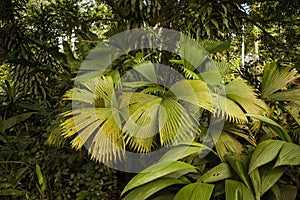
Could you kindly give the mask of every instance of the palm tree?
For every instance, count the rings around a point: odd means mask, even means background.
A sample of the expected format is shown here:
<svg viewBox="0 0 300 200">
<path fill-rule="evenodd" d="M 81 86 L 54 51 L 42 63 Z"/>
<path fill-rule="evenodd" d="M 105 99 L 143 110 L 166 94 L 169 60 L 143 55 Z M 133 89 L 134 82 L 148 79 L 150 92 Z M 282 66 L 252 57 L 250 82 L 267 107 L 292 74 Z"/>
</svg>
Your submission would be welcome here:
<svg viewBox="0 0 300 200">
<path fill-rule="evenodd" d="M 66 93 L 65 100 L 73 100 L 73 110 L 62 114 L 66 119 L 61 125 L 64 137 L 70 137 L 77 134 L 71 144 L 77 149 L 85 145 L 93 158 L 102 162 L 113 162 L 123 158 L 126 150 L 142 153 L 148 153 L 159 148 L 177 144 L 183 142 L 192 142 L 195 137 L 201 135 L 201 120 L 207 111 L 210 116 L 221 119 L 225 117 L 228 122 L 243 123 L 248 121 L 244 113 L 248 112 L 259 114 L 266 112 L 267 108 L 263 101 L 257 98 L 252 88 L 242 78 L 237 78 L 225 86 L 226 94 L 219 93 L 215 86 L 222 83 L 221 77 L 214 68 L 202 73 L 193 67 L 191 63 L 209 68 L 211 63 L 208 59 L 209 52 L 224 51 L 224 42 L 208 41 L 202 43 L 207 51 L 197 43 L 186 40 L 182 36 L 180 54 L 181 58 L 173 61 L 173 69 L 180 73 L 183 78 L 179 79 L 171 84 L 165 85 L 159 81 L 161 77 L 157 76 L 149 76 L 150 71 L 155 72 L 155 65 L 147 63 L 143 65 L 133 66 L 133 70 L 144 77 L 143 81 L 137 82 L 117 80 L 108 73 L 101 77 L 90 76 L 80 83 L 78 87 L 74 88 Z M 116 87 L 120 82 L 123 87 Z M 167 79 L 166 75 L 163 80 Z"/>
</svg>

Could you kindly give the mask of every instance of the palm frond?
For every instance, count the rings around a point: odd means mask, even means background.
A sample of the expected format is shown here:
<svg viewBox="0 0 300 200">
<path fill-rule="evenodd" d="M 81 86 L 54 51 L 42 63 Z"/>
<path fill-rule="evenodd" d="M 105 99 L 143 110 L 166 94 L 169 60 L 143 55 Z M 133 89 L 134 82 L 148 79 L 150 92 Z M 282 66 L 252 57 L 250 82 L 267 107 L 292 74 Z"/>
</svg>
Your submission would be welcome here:
<svg viewBox="0 0 300 200">
<path fill-rule="evenodd" d="M 130 96 L 133 97 L 128 101 L 130 106 L 129 111 L 131 113 L 122 112 L 124 118 L 126 122 L 123 128 L 123 131 L 125 135 L 126 140 L 126 144 L 128 144 L 133 150 L 137 150 L 139 152 L 150 152 L 153 142 L 153 138 L 157 132 L 158 111 L 162 98 L 151 95 L 140 93 L 134 93 Z"/>
<path fill-rule="evenodd" d="M 160 141 L 163 146 L 171 144 L 177 144 L 178 142 L 182 142 L 187 141 L 198 133 L 198 122 L 190 116 L 187 112 L 175 99 L 169 98 L 165 98 L 162 102 L 158 112 L 159 118 L 159 125 Z"/>
<path fill-rule="evenodd" d="M 230 39 L 229 41 L 219 41 L 217 40 L 207 39 L 205 40 L 199 41 L 199 44 L 207 50 L 205 51 L 207 51 L 211 54 L 220 52 L 228 50 L 230 47 L 231 43 Z"/>
<path fill-rule="evenodd" d="M 212 111 L 212 94 L 206 83 L 201 80 L 181 80 L 170 87 L 170 90 L 166 93 L 167 97 L 168 95 L 172 96 L 173 95 L 180 100 L 182 100 L 198 106 L 205 109 L 209 111 Z"/>
<path fill-rule="evenodd" d="M 299 126 L 300 126 L 300 101 L 296 102 L 291 102 L 285 107 L 289 114 L 292 116 Z"/>
<path fill-rule="evenodd" d="M 276 62 L 271 62 L 273 63 L 268 63 L 264 66 L 264 70 L 262 82 L 262 86 L 261 90 L 262 98 L 267 98 L 272 94 L 277 91 L 287 86 L 287 84 L 295 80 L 300 77 L 300 75 L 298 74 L 296 69 L 291 67 L 282 67 L 278 66 Z"/>
<path fill-rule="evenodd" d="M 275 101 L 300 101 L 300 87 L 298 87 L 298 88 L 286 90 L 281 92 L 277 92 L 270 95 L 268 98 Z"/>
<path fill-rule="evenodd" d="M 73 147 L 78 149 L 85 145 L 91 155 L 92 159 L 96 159 L 102 162 L 109 162 L 124 158 L 124 151 L 125 147 L 121 129 L 121 121 L 117 105 L 117 101 L 115 95 L 113 81 L 111 77 L 104 77 L 100 78 L 95 78 L 82 84 L 86 87 L 73 89 L 65 95 L 67 99 L 71 99 L 80 103 L 77 107 L 73 107 L 73 109 L 62 114 L 66 119 L 61 125 L 64 137 L 70 137 L 78 133 L 71 143 Z"/>
<path fill-rule="evenodd" d="M 262 114 L 268 110 L 268 108 L 264 101 L 261 100 L 257 98 L 252 87 L 246 84 L 246 81 L 241 78 L 236 78 L 236 79 L 232 81 L 228 84 L 225 86 L 226 94 L 227 97 L 239 105 L 240 105 L 243 110 L 248 113 L 258 114 Z"/>
</svg>

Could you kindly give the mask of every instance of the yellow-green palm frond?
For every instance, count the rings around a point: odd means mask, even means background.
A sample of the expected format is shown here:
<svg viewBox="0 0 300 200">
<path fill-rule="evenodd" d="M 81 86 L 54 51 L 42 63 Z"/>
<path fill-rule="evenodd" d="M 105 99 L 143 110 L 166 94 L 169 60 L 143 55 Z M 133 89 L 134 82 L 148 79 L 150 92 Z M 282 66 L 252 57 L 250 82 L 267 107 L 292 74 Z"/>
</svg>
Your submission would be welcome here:
<svg viewBox="0 0 300 200">
<path fill-rule="evenodd" d="M 161 103 L 158 114 L 159 118 L 159 129 L 160 141 L 163 146 L 171 144 L 175 144 L 179 142 L 183 142 L 194 136 L 198 133 L 198 128 L 199 124 L 198 123 L 187 111 L 184 107 L 180 105 L 176 99 L 170 98 L 165 98 Z"/>
<path fill-rule="evenodd" d="M 275 101 L 291 101 L 295 102 L 300 101 L 300 87 L 296 87 L 298 88 L 289 89 L 284 91 L 278 92 L 271 94 L 268 98 Z"/>
<path fill-rule="evenodd" d="M 181 80 L 170 87 L 170 89 L 166 95 L 169 96 L 167 95 L 171 96 L 174 95 L 177 99 L 185 101 L 205 109 L 209 111 L 212 111 L 212 94 L 210 90 L 205 82 L 201 80 Z"/>
<path fill-rule="evenodd" d="M 78 133 L 71 143 L 73 147 L 78 149 L 85 145 L 91 155 L 92 159 L 96 159 L 102 162 L 116 161 L 116 160 L 124 158 L 124 151 L 125 147 L 121 129 L 121 121 L 118 109 L 118 106 L 114 90 L 113 82 L 111 77 L 104 77 L 100 78 L 95 78 L 87 82 L 83 83 L 83 87 L 73 89 L 66 94 L 66 98 L 77 102 L 78 104 L 75 108 L 73 105 L 73 109 L 62 114 L 66 119 L 61 125 L 64 137 L 70 137 Z"/>
<path fill-rule="evenodd" d="M 262 86 L 261 90 L 262 98 L 267 98 L 272 94 L 277 91 L 287 86 L 287 84 L 295 80 L 300 77 L 300 75 L 298 74 L 296 69 L 291 67 L 283 67 L 278 66 L 276 62 L 271 62 L 273 63 L 268 63 L 264 66 L 264 70 L 262 82 Z"/>
<path fill-rule="evenodd" d="M 239 77 L 232 81 L 228 84 L 225 86 L 226 94 L 227 97 L 242 107 L 245 112 L 250 113 L 257 114 L 261 114 L 265 113 L 268 109 L 267 104 L 266 106 L 265 102 L 260 99 L 258 99 L 252 87 L 246 84 L 246 81 Z"/>
<path fill-rule="evenodd" d="M 122 115 L 126 122 L 123 128 L 124 133 L 126 138 L 126 144 L 131 148 L 139 152 L 149 152 L 153 146 L 153 136 L 157 133 L 158 109 L 162 98 L 152 95 L 136 92 L 134 93 L 125 93 L 122 97 L 122 103 L 129 106 L 122 107 Z"/>
<path fill-rule="evenodd" d="M 268 109 L 267 105 L 262 100 L 258 99 L 253 90 L 252 87 L 246 84 L 246 81 L 240 78 L 237 78 L 225 86 L 226 96 L 223 96 L 218 94 L 214 94 L 213 105 L 216 109 L 216 113 L 222 116 L 226 116 L 226 120 L 230 122 L 234 122 L 241 123 L 247 122 L 247 117 L 243 114 L 248 113 L 253 113 L 260 114 L 265 113 Z"/>
</svg>

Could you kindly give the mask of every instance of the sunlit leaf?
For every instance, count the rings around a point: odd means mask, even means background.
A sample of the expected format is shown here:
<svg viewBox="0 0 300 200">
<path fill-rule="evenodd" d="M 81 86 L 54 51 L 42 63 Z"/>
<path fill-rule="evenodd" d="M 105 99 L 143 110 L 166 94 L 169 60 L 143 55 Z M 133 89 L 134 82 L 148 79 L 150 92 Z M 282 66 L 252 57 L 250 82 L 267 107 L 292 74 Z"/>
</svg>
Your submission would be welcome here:
<svg viewBox="0 0 300 200">
<path fill-rule="evenodd" d="M 174 198 L 174 200 L 189 200 L 193 199 L 202 200 L 209 200 L 212 194 L 214 187 L 214 185 L 201 183 L 191 183 L 193 184 L 188 184 L 188 185 L 184 187 L 180 190 L 179 191 Z"/>
</svg>

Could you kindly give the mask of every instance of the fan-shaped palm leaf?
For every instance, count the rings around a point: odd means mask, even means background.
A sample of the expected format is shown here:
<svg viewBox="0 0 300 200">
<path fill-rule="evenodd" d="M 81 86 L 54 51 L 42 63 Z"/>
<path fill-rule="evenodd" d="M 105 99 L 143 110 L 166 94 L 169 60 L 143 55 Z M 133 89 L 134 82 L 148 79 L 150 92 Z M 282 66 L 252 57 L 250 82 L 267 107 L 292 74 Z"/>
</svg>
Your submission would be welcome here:
<svg viewBox="0 0 300 200">
<path fill-rule="evenodd" d="M 69 137 L 77 133 L 79 134 L 72 140 L 72 146 L 76 148 L 81 148 L 84 144 L 93 158 L 102 162 L 114 161 L 118 159 L 122 159 L 124 155 L 123 153 L 125 148 L 121 128 L 121 121 L 117 107 L 116 97 L 114 91 L 114 86 L 111 77 L 104 77 L 102 78 L 95 78 L 89 81 L 84 84 L 85 88 L 77 88 L 73 89 L 66 94 L 65 98 L 71 100 L 80 102 L 78 106 L 72 108 L 74 110 L 63 113 L 64 117 L 68 118 L 62 125 L 63 132 L 65 137 Z"/>
<path fill-rule="evenodd" d="M 272 94 L 277 91 L 284 88 L 289 83 L 300 77 L 299 73 L 297 75 L 297 70 L 290 67 L 279 67 L 276 62 L 271 62 L 273 63 L 267 63 L 264 68 L 263 78 L 262 83 L 262 91 L 261 89 L 262 98 L 267 98 Z"/>
</svg>

